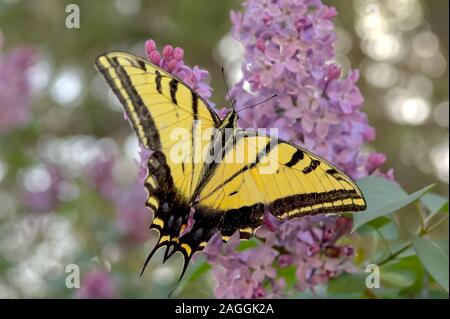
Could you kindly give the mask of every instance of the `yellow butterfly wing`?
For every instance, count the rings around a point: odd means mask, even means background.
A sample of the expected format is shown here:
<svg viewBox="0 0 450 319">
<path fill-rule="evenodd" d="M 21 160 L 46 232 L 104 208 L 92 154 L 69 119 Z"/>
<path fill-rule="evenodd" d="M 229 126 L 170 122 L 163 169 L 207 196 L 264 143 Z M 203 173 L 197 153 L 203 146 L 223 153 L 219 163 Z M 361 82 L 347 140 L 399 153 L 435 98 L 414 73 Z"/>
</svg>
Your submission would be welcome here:
<svg viewBox="0 0 450 319">
<path fill-rule="evenodd" d="M 98 56 L 95 63 L 97 68 L 104 77 L 124 108 L 126 115 L 138 137 L 140 144 L 154 151 L 148 161 L 149 174 L 146 180 L 145 185 L 149 192 L 147 204 L 154 212 L 154 218 L 151 227 L 160 231 L 160 238 L 157 245 L 150 255 L 149 259 L 158 248 L 176 243 L 180 234 L 186 226 L 190 209 L 190 200 L 203 170 L 202 151 L 207 150 L 211 139 L 203 136 L 211 136 L 213 129 L 219 126 L 219 119 L 215 113 L 204 100 L 179 79 L 144 59 L 129 53 L 119 52 L 112 52 Z M 177 158 L 179 152 L 183 158 Z"/>
<path fill-rule="evenodd" d="M 257 227 L 263 224 L 265 207 L 276 217 L 282 219 L 290 219 L 298 216 L 353 211 L 362 211 L 366 209 L 366 203 L 362 193 L 356 184 L 343 172 L 325 160 L 300 147 L 276 138 L 251 131 L 238 130 L 233 143 L 227 144 L 225 155 L 214 171 L 207 183 L 203 186 L 194 206 L 196 210 L 194 217 L 195 223 L 191 233 L 200 232 L 195 236 L 187 235 L 180 238 L 180 243 L 188 246 L 191 254 L 197 250 L 201 250 L 209 239 L 210 233 L 205 229 L 219 229 L 226 241 L 236 230 L 240 232 L 240 238 L 249 238 Z"/>
</svg>

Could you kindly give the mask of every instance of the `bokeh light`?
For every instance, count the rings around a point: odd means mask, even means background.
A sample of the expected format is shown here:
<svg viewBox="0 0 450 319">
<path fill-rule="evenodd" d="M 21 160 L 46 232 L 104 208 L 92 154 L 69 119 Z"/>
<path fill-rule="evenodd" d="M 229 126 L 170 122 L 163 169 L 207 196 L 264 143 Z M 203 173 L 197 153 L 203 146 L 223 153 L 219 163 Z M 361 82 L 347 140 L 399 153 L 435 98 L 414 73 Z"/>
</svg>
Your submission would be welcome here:
<svg viewBox="0 0 450 319">
<path fill-rule="evenodd" d="M 62 106 L 69 107 L 77 106 L 80 102 L 80 98 L 83 91 L 83 79 L 78 69 L 70 67 L 72 68 L 63 69 L 58 73 L 52 85 L 51 91 L 51 95 L 54 101 Z"/>
</svg>

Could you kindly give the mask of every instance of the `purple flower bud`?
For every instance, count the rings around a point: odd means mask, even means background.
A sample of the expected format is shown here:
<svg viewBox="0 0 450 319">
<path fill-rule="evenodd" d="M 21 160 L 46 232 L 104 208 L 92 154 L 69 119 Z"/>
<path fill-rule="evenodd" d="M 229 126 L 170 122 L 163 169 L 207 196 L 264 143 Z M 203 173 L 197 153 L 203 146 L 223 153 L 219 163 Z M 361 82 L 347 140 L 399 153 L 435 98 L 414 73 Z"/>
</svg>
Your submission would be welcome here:
<svg viewBox="0 0 450 319">
<path fill-rule="evenodd" d="M 262 20 L 262 21 L 265 26 L 269 26 L 273 20 L 273 17 L 269 16 L 270 15 L 265 15 Z"/>
<path fill-rule="evenodd" d="M 184 50 L 178 47 L 177 46 L 174 50 L 173 55 L 174 59 L 178 61 L 182 60 L 184 56 Z"/>
<path fill-rule="evenodd" d="M 280 255 L 278 259 L 278 265 L 283 268 L 291 265 L 293 261 L 293 257 L 290 255 Z"/>
<path fill-rule="evenodd" d="M 272 232 L 277 230 L 278 228 L 282 223 L 283 222 L 271 214 L 267 208 L 266 206 L 264 216 L 264 225 L 268 230 L 272 231 Z"/>
<path fill-rule="evenodd" d="M 172 56 L 173 52 L 173 47 L 171 45 L 167 45 L 163 48 L 162 55 L 165 59 L 168 59 Z"/>
<path fill-rule="evenodd" d="M 340 66 L 334 63 L 333 63 L 329 65 L 328 64 L 327 73 L 327 80 L 330 81 L 335 80 L 339 78 L 341 74 L 341 70 Z"/>
<path fill-rule="evenodd" d="M 148 57 L 149 56 L 150 56 L 152 52 L 154 52 L 156 49 L 156 44 L 154 40 L 147 40 L 145 43 L 145 51 Z"/>
<path fill-rule="evenodd" d="M 161 57 L 160 53 L 156 51 L 152 51 L 148 56 L 149 56 L 150 61 L 156 65 L 159 65 L 161 61 Z"/>
<path fill-rule="evenodd" d="M 171 72 L 176 69 L 177 61 L 174 59 L 169 60 L 166 64 L 166 67 L 167 71 Z"/>
<path fill-rule="evenodd" d="M 204 82 L 210 73 L 197 67 L 191 68 L 185 65 L 183 60 L 184 56 L 184 50 L 178 47 L 174 49 L 171 45 L 167 45 L 163 48 L 162 55 L 157 51 L 156 44 L 154 40 L 148 40 L 146 43 L 146 55 L 150 61 L 172 74 L 180 78 L 198 94 L 209 102 L 212 107 L 215 104 L 208 100 L 211 96 L 212 88 Z"/>
<path fill-rule="evenodd" d="M 354 250 L 353 248 L 349 246 L 344 246 L 346 247 L 342 247 L 342 253 L 346 256 L 353 256 L 354 254 Z"/>
<path fill-rule="evenodd" d="M 384 154 L 380 153 L 373 153 L 369 155 L 367 166 L 368 172 L 370 174 L 374 173 L 373 172 L 384 164 L 386 160 L 386 156 Z"/>
<path fill-rule="evenodd" d="M 265 290 L 262 286 L 258 286 L 254 291 L 253 296 L 253 298 L 258 299 L 264 298 L 266 294 Z"/>
<path fill-rule="evenodd" d="M 324 19 L 330 19 L 330 20 L 338 15 L 337 10 L 333 7 L 327 7 L 326 9 L 325 7 L 325 12 L 323 16 Z"/>
<path fill-rule="evenodd" d="M 141 145 L 139 147 L 139 161 L 135 161 L 139 169 L 139 173 L 138 174 L 140 182 L 142 182 L 143 183 L 148 174 L 148 160 L 151 155 L 153 151 L 146 148 Z"/>
</svg>

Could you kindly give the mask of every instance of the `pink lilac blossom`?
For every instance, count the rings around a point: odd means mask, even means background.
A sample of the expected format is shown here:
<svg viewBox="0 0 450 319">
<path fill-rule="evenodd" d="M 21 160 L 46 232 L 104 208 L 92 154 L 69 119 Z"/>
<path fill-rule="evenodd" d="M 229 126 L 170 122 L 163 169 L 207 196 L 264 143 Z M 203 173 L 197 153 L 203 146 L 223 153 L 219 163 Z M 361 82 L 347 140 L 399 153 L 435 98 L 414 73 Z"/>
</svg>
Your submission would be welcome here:
<svg viewBox="0 0 450 319">
<path fill-rule="evenodd" d="M 213 273 L 217 282 L 215 292 L 216 298 L 277 298 L 286 297 L 292 292 L 286 291 L 286 280 L 277 273 L 280 268 L 295 267 L 296 281 L 295 287 L 299 290 L 313 289 L 317 285 L 326 283 L 330 277 L 334 277 L 345 271 L 350 272 L 357 271 L 352 262 L 353 250 L 350 246 L 336 244 L 338 239 L 350 231 L 352 223 L 348 218 L 340 217 L 326 218 L 322 216 L 308 216 L 296 222 L 289 222 L 283 223 L 276 221 L 279 225 L 275 226 L 276 230 L 271 229 L 270 222 L 259 228 L 256 235 L 265 241 L 264 245 L 238 252 L 236 249 L 239 243 L 239 236 L 236 232 L 225 245 L 219 233 L 212 238 L 203 252 L 208 262 L 214 266 Z"/>
<path fill-rule="evenodd" d="M 283 278 L 277 278 L 276 270 L 273 267 L 274 260 L 279 254 L 279 252 L 265 245 L 239 253 L 236 250 L 239 244 L 239 234 L 236 232 L 229 240 L 227 244 L 223 244 L 220 233 L 215 234 L 211 239 L 203 251 L 203 253 L 209 263 L 214 265 L 213 273 L 217 281 L 217 285 L 215 289 L 216 298 L 260 298 L 267 297 L 267 292 L 262 283 L 269 285 L 272 289 L 272 297 L 277 297 L 281 297 L 285 282 Z M 276 296 L 273 295 L 274 290 L 281 293 Z"/>
<path fill-rule="evenodd" d="M 80 299 L 107 299 L 118 298 L 117 293 L 116 285 L 113 279 L 110 274 L 104 270 L 99 269 L 95 269 L 86 274 L 81 283 L 80 287 L 75 294 L 75 298 Z"/>
<path fill-rule="evenodd" d="M 245 77 L 232 89 L 232 96 L 237 99 L 240 109 L 277 93 L 277 99 L 263 105 L 243 111 L 240 115 L 240 125 L 245 128 L 250 127 L 277 127 L 281 129 L 280 136 L 301 145 L 332 162 L 356 179 L 369 175 L 378 170 L 385 160 L 383 156 L 361 154 L 360 149 L 364 142 L 375 140 L 375 130 L 368 124 L 367 117 L 361 110 L 364 100 L 356 84 L 360 75 L 357 70 L 352 70 L 345 78 L 338 64 L 331 63 L 334 57 L 333 48 L 337 38 L 333 28 L 332 18 L 338 14 L 334 8 L 323 5 L 321 1 L 303 0 L 249 0 L 244 2 L 245 12 L 232 12 L 233 34 L 245 47 L 245 56 L 242 68 Z M 250 85 L 251 91 L 244 89 L 245 82 Z"/>
<path fill-rule="evenodd" d="M 200 69 L 197 65 L 192 68 L 185 65 L 183 60 L 184 56 L 184 50 L 178 47 L 174 48 L 170 45 L 166 45 L 163 49 L 161 55 L 157 50 L 155 41 L 151 39 L 146 41 L 145 46 L 145 52 L 149 60 L 154 64 L 162 68 L 180 79 L 198 94 L 212 105 L 214 104 L 208 100 L 212 94 L 212 89 L 205 81 L 208 76 L 208 71 Z"/>
<path fill-rule="evenodd" d="M 2 42 L 0 38 L 0 134 L 8 132 L 12 130 L 23 126 L 29 121 L 31 113 L 31 97 L 30 82 L 27 76 L 27 72 L 36 60 L 36 54 L 31 48 L 16 48 L 6 52 L 2 52 Z"/>
<path fill-rule="evenodd" d="M 242 112 L 240 118 L 240 125 L 245 128 L 270 127 L 279 127 L 280 137 L 294 142 L 324 157 L 344 170 L 355 179 L 372 174 L 382 175 L 378 169 L 386 160 L 383 154 L 361 154 L 360 149 L 364 142 L 375 140 L 375 130 L 368 125 L 367 116 L 360 110 L 364 100 L 356 84 L 359 74 L 357 70 L 351 71 L 345 78 L 339 66 L 331 62 L 334 57 L 333 48 L 336 38 L 331 19 L 338 14 L 334 8 L 325 6 L 318 0 L 248 0 L 244 2 L 244 12 L 230 12 L 233 25 L 232 33 L 244 46 L 245 54 L 242 70 L 245 77 L 231 89 L 232 97 L 237 99 L 240 109 L 276 94 L 277 99 Z M 288 222 L 281 222 L 266 212 L 266 222 L 255 234 L 266 242 L 264 246 L 242 252 L 223 252 L 211 241 L 205 249 L 209 263 L 215 266 L 214 273 L 220 289 L 216 290 L 216 297 L 243 298 L 252 298 L 268 296 L 281 296 L 287 292 L 270 284 L 276 280 L 270 267 L 295 267 L 297 280 L 295 288 L 301 291 L 314 288 L 343 272 L 352 272 L 356 270 L 352 263 L 353 249 L 349 246 L 338 245 L 337 240 L 350 232 L 352 222 L 349 218 L 319 216 L 298 218 Z M 273 260 L 261 259 L 261 248 L 269 256 L 275 250 Z M 385 177 L 393 178 L 391 170 Z M 251 90 L 244 89 L 247 83 Z M 220 255 L 211 258 L 214 253 Z"/>
</svg>

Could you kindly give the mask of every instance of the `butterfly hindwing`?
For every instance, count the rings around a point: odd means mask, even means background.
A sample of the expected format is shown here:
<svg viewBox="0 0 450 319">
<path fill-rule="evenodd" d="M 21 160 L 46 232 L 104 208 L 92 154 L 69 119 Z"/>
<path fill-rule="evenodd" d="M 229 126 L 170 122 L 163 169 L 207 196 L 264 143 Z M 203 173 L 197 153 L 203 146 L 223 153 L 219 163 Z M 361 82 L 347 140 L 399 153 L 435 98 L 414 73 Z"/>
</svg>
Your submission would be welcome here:
<svg viewBox="0 0 450 319">
<path fill-rule="evenodd" d="M 340 170 L 325 160 L 303 149 L 288 142 L 269 136 L 250 131 L 241 131 L 236 134 L 236 143 L 227 153 L 223 161 L 216 169 L 210 181 L 202 188 L 198 202 L 219 211 L 226 211 L 232 209 L 236 209 L 261 203 L 268 206 L 273 214 L 279 218 L 294 217 L 306 214 L 328 213 L 348 211 L 358 211 L 366 209 L 362 193 L 354 182 Z"/>
<path fill-rule="evenodd" d="M 192 251 L 201 250 L 211 236 L 207 229 L 216 228 L 220 230 L 225 239 L 229 238 L 235 231 L 239 231 L 241 238 L 249 238 L 264 221 L 264 212 L 266 208 L 278 219 L 289 219 L 305 215 L 365 210 L 366 206 L 362 193 L 354 182 L 340 170 L 321 158 L 291 143 L 251 131 L 238 130 L 233 145 L 229 147 L 223 160 L 216 168 L 208 183 L 204 185 L 194 206 L 196 210 L 194 217 L 196 224 L 191 232 L 197 231 L 199 236 L 180 237 L 180 244 L 188 244 Z"/>
</svg>

